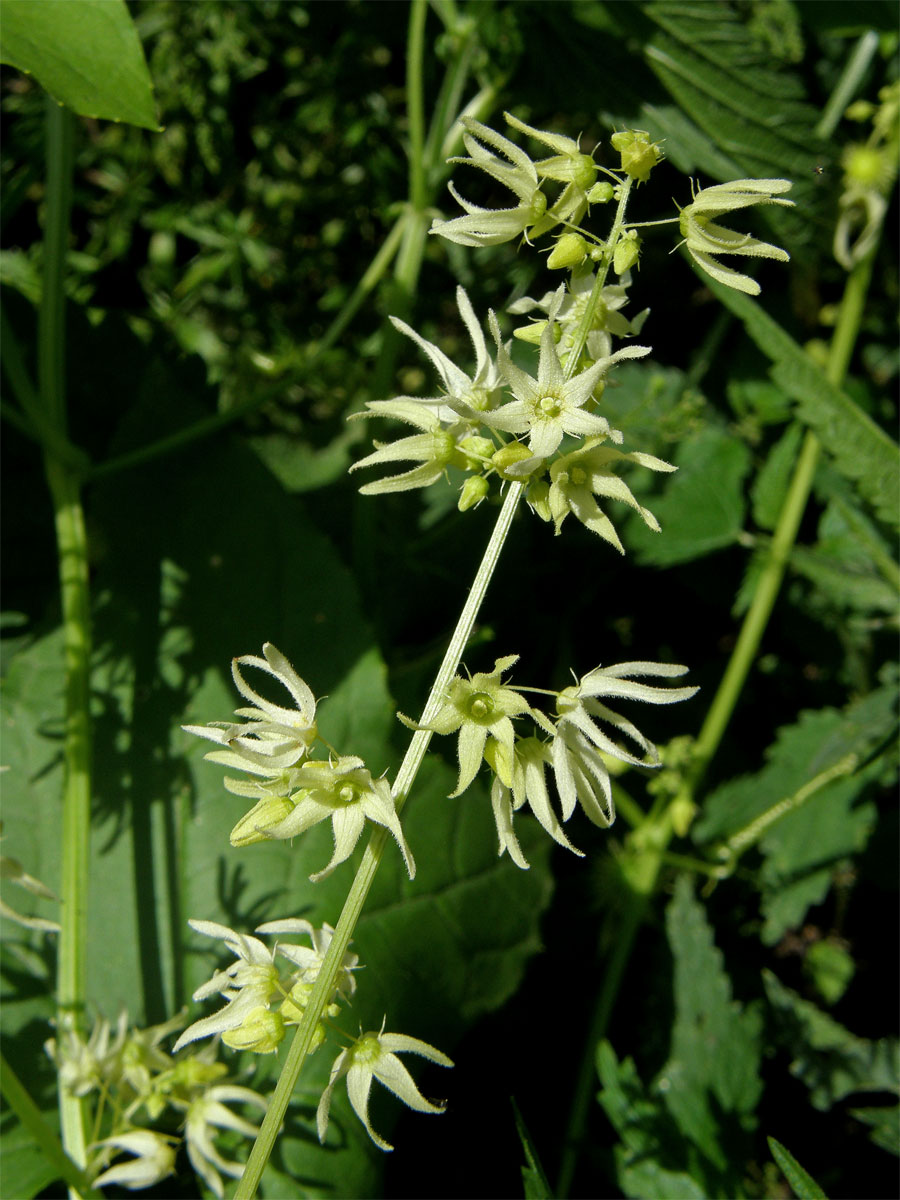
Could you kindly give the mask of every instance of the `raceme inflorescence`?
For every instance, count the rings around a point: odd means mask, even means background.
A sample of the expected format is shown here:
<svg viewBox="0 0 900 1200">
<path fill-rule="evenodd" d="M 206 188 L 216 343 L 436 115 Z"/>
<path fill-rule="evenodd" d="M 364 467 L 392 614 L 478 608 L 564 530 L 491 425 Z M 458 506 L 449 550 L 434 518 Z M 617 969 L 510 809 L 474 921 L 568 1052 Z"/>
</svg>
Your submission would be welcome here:
<svg viewBox="0 0 900 1200">
<path fill-rule="evenodd" d="M 485 173 L 513 195 L 508 207 L 489 210 L 466 199 L 450 184 L 464 215 L 434 220 L 431 234 L 473 249 L 516 240 L 525 248 L 552 234 L 547 266 L 566 277 L 537 298 L 519 298 L 508 311 L 526 320 L 505 337 L 496 312 L 480 320 L 466 291 L 458 286 L 455 303 L 471 344 L 473 362 L 459 365 L 407 323 L 392 317 L 394 326 L 415 343 L 437 373 L 434 395 L 371 400 L 355 418 L 378 418 L 409 427 L 393 440 L 379 441 L 351 470 L 385 469 L 359 489 L 367 496 L 403 491 L 455 480 L 461 512 L 503 496 L 498 546 L 492 544 L 488 579 L 519 498 L 558 535 L 570 516 L 624 555 L 608 503 L 625 504 L 658 533 L 658 520 L 635 497 L 623 475 L 634 468 L 671 473 L 673 465 L 633 447 L 603 412 L 603 394 L 620 362 L 647 358 L 651 347 L 637 343 L 649 310 L 628 316 L 629 293 L 642 248 L 638 225 L 627 220 L 632 189 L 647 183 L 664 150 L 641 130 L 619 131 L 611 140 L 620 160 L 617 170 L 602 167 L 569 136 L 538 130 L 507 114 L 510 128 L 551 152 L 535 160 L 515 141 L 469 117 L 461 118 L 466 155 L 449 161 Z M 423 751 L 431 735 L 456 735 L 457 797 L 487 769 L 499 850 L 523 870 L 529 868 L 514 829 L 514 817 L 527 807 L 554 842 L 581 856 L 564 829 L 578 809 L 603 829 L 615 820 L 610 771 L 659 768 L 658 748 L 619 710 L 619 702 L 669 704 L 690 698 L 698 689 L 645 682 L 680 678 L 686 666 L 634 660 L 590 669 L 562 690 L 517 686 L 508 678 L 519 656 L 497 657 L 492 670 L 467 673 L 459 665 L 474 617 L 465 613 L 419 721 L 400 716 Z M 330 821 L 335 845 L 331 860 L 310 878 L 320 881 L 349 859 L 367 822 L 376 830 L 372 853 L 378 862 L 389 834 L 412 880 L 417 868 L 399 818 L 412 781 L 374 777 L 361 758 L 326 743 L 317 732 L 315 695 L 280 651 L 267 642 L 261 654 L 233 659 L 234 686 L 248 704 L 236 710 L 234 720 L 184 728 L 214 744 L 205 757 L 227 769 L 226 789 L 252 804 L 232 827 L 231 845 L 243 849 L 270 839 L 294 839 L 321 822 Z M 368 1121 L 369 1092 L 375 1078 L 416 1111 L 438 1113 L 444 1106 L 424 1098 L 397 1054 L 409 1052 L 446 1067 L 453 1063 L 439 1050 L 404 1034 L 370 1031 L 351 1037 L 336 1022 L 356 990 L 357 958 L 349 949 L 352 921 L 317 929 L 301 918 L 268 921 L 257 929 L 271 944 L 203 919 L 190 922 L 198 933 L 222 940 L 235 959 L 194 993 L 195 1001 L 218 996 L 224 1005 L 182 1031 L 175 1048 L 180 1054 L 196 1040 L 218 1035 L 228 1048 L 274 1052 L 293 1025 L 307 1038 L 305 1054 L 336 1034 L 342 1042 L 317 1110 L 317 1130 L 325 1139 L 333 1090 L 344 1079 L 353 1109 L 378 1147 L 392 1149 Z M 787 261 L 786 251 L 721 225 L 721 218 L 753 205 L 788 206 L 789 181 L 742 179 L 691 190 L 691 200 L 672 217 L 696 266 L 724 285 L 755 295 L 758 283 L 717 261 L 727 255 Z M 288 692 L 291 704 L 269 701 L 248 682 L 247 670 L 262 672 Z M 164 1147 L 119 1143 L 143 1162 L 168 1163 Z M 597 210 L 614 214 L 603 236 L 583 224 Z M 359 876 L 347 896 L 357 912 L 365 895 Z M 518 351 L 538 347 L 534 366 L 523 365 Z"/>
</svg>

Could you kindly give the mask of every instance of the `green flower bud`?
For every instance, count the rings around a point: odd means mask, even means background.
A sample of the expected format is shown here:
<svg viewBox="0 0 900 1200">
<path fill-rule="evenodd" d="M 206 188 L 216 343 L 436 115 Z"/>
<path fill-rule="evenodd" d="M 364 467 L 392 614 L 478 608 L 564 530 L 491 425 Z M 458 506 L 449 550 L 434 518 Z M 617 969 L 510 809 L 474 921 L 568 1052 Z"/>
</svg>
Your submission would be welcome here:
<svg viewBox="0 0 900 1200">
<path fill-rule="evenodd" d="M 549 494 L 550 488 L 548 482 L 544 479 L 534 479 L 529 482 L 526 494 L 526 501 L 535 513 L 545 522 L 549 522 L 552 518 L 549 502 Z"/>
<path fill-rule="evenodd" d="M 621 170 L 639 183 L 647 181 L 651 170 L 662 157 L 660 147 L 651 141 L 648 132 L 640 130 L 629 130 L 614 134 L 611 139 L 612 146 L 621 154 Z"/>
<path fill-rule="evenodd" d="M 602 204 L 607 203 L 612 200 L 615 194 L 615 188 L 609 181 L 597 182 L 588 192 L 587 197 L 589 204 Z"/>
<path fill-rule="evenodd" d="M 484 757 L 490 767 L 504 785 L 508 788 L 512 788 L 512 755 L 508 747 L 490 736 L 485 744 Z"/>
<path fill-rule="evenodd" d="M 547 325 L 548 321 L 535 321 L 528 325 L 514 329 L 514 337 L 525 342 L 530 344 L 539 345 L 541 340 L 542 335 Z M 559 326 L 555 326 L 554 333 L 556 334 Z"/>
<path fill-rule="evenodd" d="M 470 476 L 463 484 L 457 506 L 459 511 L 463 512 L 478 505 L 488 495 L 489 489 L 488 480 L 480 476 Z"/>
<path fill-rule="evenodd" d="M 523 444 L 518 442 L 511 442 L 494 453 L 491 460 L 493 466 L 502 477 L 508 479 L 515 479 L 519 477 L 508 475 L 507 473 L 509 467 L 533 457 L 531 450 Z"/>
<path fill-rule="evenodd" d="M 629 230 L 619 240 L 614 251 L 613 262 L 613 267 L 617 275 L 621 276 L 637 262 L 640 253 L 641 245 L 640 238 L 634 230 Z"/>
<path fill-rule="evenodd" d="M 865 189 L 878 187 L 885 175 L 891 168 L 881 151 L 872 146 L 856 144 L 847 147 L 842 156 L 842 163 L 847 181 Z"/>
<path fill-rule="evenodd" d="M 467 469 L 478 470 L 483 464 L 485 460 L 489 459 L 494 450 L 494 443 L 490 438 L 474 435 L 462 439 L 459 444 L 458 449 L 463 452 L 466 460 L 465 464 Z"/>
<path fill-rule="evenodd" d="M 583 261 L 587 248 L 587 242 L 579 234 L 567 232 L 557 238 L 555 246 L 548 259 L 547 266 L 552 269 L 576 267 Z"/>
<path fill-rule="evenodd" d="M 281 796 L 262 799 L 236 823 L 230 835 L 230 844 L 235 847 L 242 847 L 266 840 L 274 836 L 272 830 L 282 822 L 295 808 L 295 800 Z"/>
<path fill-rule="evenodd" d="M 233 1049 L 250 1051 L 256 1053 L 273 1053 L 284 1038 L 284 1021 L 279 1013 L 260 1007 L 251 1011 L 239 1027 L 222 1033 L 222 1042 Z"/>
</svg>

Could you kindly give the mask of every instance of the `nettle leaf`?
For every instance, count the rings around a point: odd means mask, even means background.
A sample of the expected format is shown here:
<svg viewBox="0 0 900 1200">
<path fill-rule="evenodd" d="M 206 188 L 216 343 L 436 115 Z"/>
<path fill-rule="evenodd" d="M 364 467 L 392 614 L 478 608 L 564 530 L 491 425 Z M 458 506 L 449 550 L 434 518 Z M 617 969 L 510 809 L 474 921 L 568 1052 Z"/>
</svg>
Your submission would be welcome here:
<svg viewBox="0 0 900 1200">
<path fill-rule="evenodd" d="M 628 518 L 626 544 L 640 564 L 663 566 L 689 561 L 736 542 L 743 527 L 745 512 L 743 482 L 750 469 L 750 454 L 744 443 L 720 429 L 709 426 L 682 442 L 674 459 L 679 471 L 668 476 L 659 497 L 640 496 L 658 519 L 663 531 L 662 536 L 649 529 L 638 519 Z"/>
<path fill-rule="evenodd" d="M 704 1200 L 709 1192 L 687 1171 L 677 1167 L 692 1155 L 692 1150 L 658 1095 L 652 1095 L 639 1076 L 632 1058 L 619 1062 L 610 1044 L 604 1040 L 597 1047 L 597 1071 L 601 1086 L 599 1101 L 621 1139 L 614 1149 L 617 1181 L 625 1195 L 639 1200 L 651 1196 L 677 1196 L 692 1200 Z"/>
<path fill-rule="evenodd" d="M 661 1075 L 669 1083 L 662 1097 L 680 1128 L 720 1171 L 731 1167 L 723 1148 L 723 1114 L 753 1114 L 762 1089 L 759 1073 L 761 1020 L 757 1011 L 743 1008 L 732 999 L 731 983 L 725 971 L 721 952 L 716 948 L 703 905 L 695 899 L 689 877 L 681 875 L 666 914 L 667 933 L 675 965 L 674 988 L 676 1015 L 672 1033 L 670 1058 Z"/>
<path fill-rule="evenodd" d="M 802 1081 L 810 1090 L 810 1101 L 817 1109 L 826 1110 L 848 1095 L 864 1092 L 887 1092 L 900 1095 L 900 1042 L 895 1038 L 884 1038 L 873 1041 L 856 1036 L 828 1015 L 784 985 L 770 971 L 763 971 L 763 978 L 766 994 L 772 1009 L 778 1041 L 791 1056 L 791 1073 Z"/>
<path fill-rule="evenodd" d="M 835 387 L 802 348 L 751 298 L 710 281 L 709 285 L 717 296 L 743 323 L 750 337 L 772 362 L 771 374 L 776 383 L 797 402 L 796 415 L 815 431 L 839 471 L 854 483 L 860 494 L 872 507 L 879 518 L 896 528 L 900 511 L 900 452 L 897 445 L 847 394 Z"/>
<path fill-rule="evenodd" d="M 603 1089 L 599 1099 L 622 1139 L 615 1152 L 620 1185 L 627 1196 L 739 1194 L 742 1165 L 739 1147 L 754 1123 L 753 1115 L 762 1090 L 759 1072 L 762 1021 L 756 1009 L 745 1009 L 733 1000 L 731 986 L 703 906 L 694 898 L 689 877 L 680 876 L 666 916 L 667 933 L 673 957 L 675 1014 L 669 1059 L 650 1087 L 642 1084 L 631 1059 L 619 1064 L 609 1044 L 598 1047 L 597 1064 Z"/>
<path fill-rule="evenodd" d="M 772 945 L 790 928 L 800 925 L 808 908 L 823 899 L 830 886 L 834 866 L 844 856 L 858 854 L 865 846 L 875 824 L 876 810 L 872 803 L 857 805 L 857 798 L 884 770 L 879 757 L 862 770 L 855 766 L 890 738 L 896 726 L 896 689 L 892 681 L 842 711 L 830 709 L 803 713 L 795 726 L 783 727 L 767 753 L 768 763 L 759 773 L 730 781 L 711 793 L 693 830 L 694 839 L 702 845 L 735 837 L 772 810 L 784 806 L 784 812 L 757 840 L 764 861 L 757 877 L 762 894 L 761 907 L 766 919 L 762 939 Z M 803 801 L 792 809 L 787 802 L 799 793 Z"/>
<path fill-rule="evenodd" d="M 4 0 L 2 30 L 0 34 L 0 60 L 32 75 L 55 100 L 83 116 L 126 122 L 154 131 L 161 130 L 156 117 L 152 84 L 136 27 L 123 0 Z"/>
<path fill-rule="evenodd" d="M 775 529 L 789 486 L 799 449 L 803 431 L 799 424 L 793 423 L 785 431 L 769 452 L 765 462 L 757 474 L 751 490 L 753 519 L 760 528 L 771 531 Z"/>
<path fill-rule="evenodd" d="M 821 202 L 815 195 L 813 167 L 829 149 L 814 138 L 819 112 L 807 101 L 804 83 L 788 64 L 778 61 L 766 40 L 756 34 L 751 23 L 733 5 L 714 0 L 683 0 L 679 3 L 653 3 L 643 6 L 644 13 L 657 28 L 644 42 L 644 55 L 652 71 L 700 132 L 692 141 L 704 136 L 727 161 L 695 160 L 721 181 L 737 177 L 786 177 L 797 181 L 791 198 L 797 201 L 798 210 L 777 209 L 765 214 L 784 240 L 793 245 L 811 240 L 813 227 L 807 216 Z M 678 146 L 683 154 L 689 153 L 691 141 Z M 789 40 L 781 37 L 779 43 L 782 50 Z"/>
</svg>

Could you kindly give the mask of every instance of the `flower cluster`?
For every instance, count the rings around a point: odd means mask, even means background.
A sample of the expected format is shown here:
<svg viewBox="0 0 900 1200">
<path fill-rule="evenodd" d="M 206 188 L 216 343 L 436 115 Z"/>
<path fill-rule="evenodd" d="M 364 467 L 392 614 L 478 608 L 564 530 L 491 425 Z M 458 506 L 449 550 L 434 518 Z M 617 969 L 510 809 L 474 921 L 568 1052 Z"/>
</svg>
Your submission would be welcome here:
<svg viewBox="0 0 900 1200">
<path fill-rule="evenodd" d="M 570 343 L 586 302 L 584 287 L 593 288 L 592 277 L 580 277 L 573 293 L 563 285 L 541 302 L 519 302 L 547 309 L 548 320 L 540 324 L 540 353 L 535 377 L 514 363 L 493 312 L 489 319 L 496 350 L 492 360 L 464 289 L 457 289 L 457 304 L 475 349 L 476 367 L 471 377 L 450 362 L 438 348 L 398 320 L 393 323 L 423 349 L 439 372 L 444 390 L 440 396 L 368 402 L 366 411 L 357 415 L 390 417 L 415 426 L 422 432 L 380 445 L 351 469 L 412 460 L 420 465 L 364 486 L 360 491 L 371 494 L 405 490 L 434 483 L 451 465 L 469 473 L 458 504 L 464 510 L 487 496 L 491 480 L 525 482 L 530 506 L 559 531 L 565 509 L 622 552 L 622 546 L 609 519 L 601 516 L 593 494 L 623 501 L 638 511 L 652 530 L 660 528 L 650 512 L 638 504 L 615 470 L 629 461 L 659 472 L 675 468 L 652 455 L 618 451 L 624 436 L 596 411 L 595 398 L 602 393 L 607 373 L 620 361 L 647 356 L 649 347 L 630 345 L 612 353 L 610 335 L 636 329 L 619 312 L 625 301 L 624 285 L 601 290 L 592 337 L 588 341 L 589 365 L 574 375 L 566 370 L 560 354 L 568 349 L 565 341 L 556 342 L 561 329 Z M 559 462 L 571 464 L 563 439 L 585 439 L 589 451 L 603 446 L 603 455 L 594 454 L 587 469 L 576 472 L 581 491 L 566 493 Z M 588 504 L 581 499 L 585 488 L 591 498 Z M 547 503 L 552 491 L 554 507 Z"/>
<path fill-rule="evenodd" d="M 333 935 L 333 930 L 328 924 L 317 930 L 305 919 L 295 918 L 269 922 L 257 928 L 256 933 L 283 935 L 306 935 L 310 940 L 310 946 L 278 941 L 271 948 L 257 938 L 242 934 L 210 921 L 190 920 L 191 927 L 201 934 L 222 940 L 237 960 L 224 970 L 218 971 L 192 995 L 195 1002 L 217 994 L 227 1001 L 218 1012 L 195 1022 L 182 1032 L 175 1046 L 176 1051 L 193 1041 L 219 1034 L 229 1048 L 262 1053 L 272 1053 L 284 1039 L 286 1027 L 299 1024 Z M 354 971 L 358 962 L 357 956 L 348 952 L 343 958 L 333 996 L 351 997 L 355 989 Z M 326 1010 L 327 1016 L 335 1017 L 340 1010 L 333 997 Z M 315 1033 L 314 1044 L 319 1045 L 325 1036 L 321 1023 Z M 279 956 L 292 965 L 284 972 L 275 962 Z"/>
<path fill-rule="evenodd" d="M 483 760 L 493 772 L 491 797 L 501 856 L 505 851 L 521 869 L 529 867 L 513 829 L 513 814 L 527 803 L 545 831 L 561 846 L 581 854 L 567 839 L 549 798 L 546 772 L 551 771 L 559 798 L 563 823 L 571 817 L 578 804 L 593 824 L 606 828 L 615 820 L 608 759 L 632 766 L 655 768 L 661 764 L 657 749 L 630 721 L 605 705 L 603 699 L 632 699 L 655 704 L 668 704 L 691 698 L 697 687 L 662 688 L 635 681 L 643 677 L 676 678 L 688 671 L 685 666 L 659 663 L 629 662 L 591 671 L 572 686 L 552 694 L 555 698 L 555 713 L 552 717 L 528 702 L 521 691 L 502 681 L 502 676 L 516 663 L 517 655 L 496 659 L 493 671 L 454 679 L 434 719 L 421 727 L 401 716 L 405 724 L 440 734 L 458 733 L 459 775 L 454 795 L 458 795 L 472 783 Z M 535 730 L 525 737 L 514 728 L 513 718 L 530 718 Z M 637 747 L 639 754 L 601 729 L 599 719 Z"/>
<path fill-rule="evenodd" d="M 198 1039 L 221 1035 L 223 1042 L 232 1049 L 263 1053 L 274 1052 L 285 1036 L 286 1028 L 300 1023 L 335 931 L 326 924 L 319 930 L 300 917 L 267 922 L 255 930 L 264 935 L 303 935 L 309 938 L 310 946 L 277 940 L 271 948 L 258 939 L 210 921 L 190 920 L 189 925 L 199 933 L 222 940 L 237 960 L 217 972 L 192 995 L 197 1002 L 218 994 L 227 1001 L 219 1011 L 192 1024 L 182 1032 L 173 1050 L 177 1052 Z M 382 1030 L 363 1034 L 338 1054 L 318 1106 L 317 1127 L 321 1142 L 325 1140 L 333 1091 L 339 1079 L 346 1078 L 350 1102 L 376 1146 L 385 1151 L 393 1149 L 372 1128 L 368 1114 L 368 1098 L 373 1078 L 379 1080 L 409 1106 L 421 1112 L 438 1113 L 444 1109 L 424 1099 L 396 1053 L 410 1051 L 448 1067 L 453 1062 L 427 1042 Z M 235 1165 L 222 1162 L 199 1128 L 223 1123 L 220 1100 L 225 1099 L 221 1086 L 206 1098 L 206 1109 L 195 1103 L 189 1111 L 187 1123 L 189 1155 L 194 1121 L 193 1145 L 203 1145 L 203 1158 L 229 1173 Z M 340 1013 L 339 999 L 349 1000 L 357 988 L 354 973 L 360 963 L 357 954 L 345 952 L 324 1015 L 331 1021 Z M 315 1051 L 325 1039 L 325 1021 L 318 1021 L 310 1048 Z M 279 956 L 291 965 L 285 970 L 275 964 Z M 232 1116 L 230 1127 L 244 1131 Z M 115 1170 L 136 1169 L 130 1164 Z"/>
<path fill-rule="evenodd" d="M 257 801 L 232 829 L 231 844 L 240 847 L 267 839 L 293 839 L 325 819 L 332 822 L 335 850 L 327 866 L 310 877 L 316 882 L 329 874 L 353 852 L 367 819 L 388 829 L 401 849 L 410 878 L 415 876 L 415 864 L 402 832 L 389 785 L 384 778 L 373 779 L 360 757 L 329 754 L 328 760 L 314 760 L 308 756 L 319 738 L 315 719 L 316 703 L 312 692 L 283 655 L 270 642 L 263 646 L 263 657 L 248 655 L 233 659 L 232 673 L 236 688 L 253 706 L 237 709 L 235 715 L 244 719 L 242 723 L 215 722 L 202 726 L 187 725 L 182 728 L 221 747 L 204 755 L 208 760 L 243 773 L 250 778 L 225 777 L 225 786 L 231 793 Z M 270 702 L 248 685 L 241 668 L 250 666 L 269 674 L 285 687 L 297 706 L 290 709 Z"/>
<path fill-rule="evenodd" d="M 183 1025 L 183 1016 L 147 1029 L 129 1028 L 127 1014 L 122 1013 L 114 1029 L 104 1017 L 97 1020 L 88 1039 L 70 1029 L 45 1043 L 47 1052 L 57 1067 L 63 1089 L 80 1098 L 96 1091 L 103 1099 L 113 1122 L 109 1133 L 91 1146 L 88 1168 L 95 1187 L 113 1185 L 136 1190 L 154 1185 L 174 1172 L 177 1149 L 183 1142 L 192 1166 L 216 1197 L 224 1197 L 222 1174 L 237 1178 L 243 1173 L 243 1163 L 224 1158 L 214 1143 L 219 1130 L 232 1130 L 253 1139 L 259 1128 L 227 1106 L 234 1104 L 248 1105 L 264 1112 L 267 1101 L 252 1089 L 228 1083 L 226 1066 L 216 1061 L 214 1044 L 190 1056 L 177 1053 L 183 1037 L 170 1055 L 160 1044 Z M 170 1129 L 183 1126 L 183 1137 L 173 1135 Z M 114 1162 L 122 1151 L 131 1157 Z"/>
</svg>

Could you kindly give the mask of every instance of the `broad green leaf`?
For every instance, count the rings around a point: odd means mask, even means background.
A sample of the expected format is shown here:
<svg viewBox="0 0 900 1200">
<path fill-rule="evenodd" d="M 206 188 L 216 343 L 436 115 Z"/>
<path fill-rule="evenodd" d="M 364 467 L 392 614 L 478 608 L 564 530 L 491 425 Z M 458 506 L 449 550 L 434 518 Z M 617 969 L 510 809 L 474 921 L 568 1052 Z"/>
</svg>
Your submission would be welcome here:
<svg viewBox="0 0 900 1200">
<path fill-rule="evenodd" d="M 888 1106 L 855 1108 L 848 1110 L 851 1116 L 870 1127 L 870 1140 L 877 1146 L 895 1156 L 900 1156 L 900 1105 Z"/>
<path fill-rule="evenodd" d="M 637 1200 L 650 1200 L 662 1196 L 683 1197 L 687 1200 L 705 1200 L 708 1190 L 688 1171 L 677 1167 L 691 1156 L 691 1148 L 663 1104 L 658 1094 L 651 1095 L 639 1076 L 632 1058 L 619 1062 L 610 1044 L 604 1041 L 597 1048 L 596 1062 L 601 1089 L 599 1101 L 621 1140 L 614 1148 L 617 1181 L 624 1194 Z"/>
<path fill-rule="evenodd" d="M 667 933 L 674 961 L 674 992 L 676 1011 L 669 1059 L 661 1075 L 669 1085 L 663 1093 L 665 1103 L 681 1129 L 719 1170 L 728 1167 L 723 1151 L 723 1114 L 743 1114 L 745 1118 L 754 1111 L 762 1090 L 759 1075 L 761 1020 L 757 1012 L 745 1010 L 733 1000 L 730 981 L 725 971 L 721 952 L 716 948 L 704 908 L 693 896 L 689 877 L 681 875 L 666 915 Z"/>
<path fill-rule="evenodd" d="M 740 1188 L 739 1156 L 735 1150 L 754 1123 L 753 1115 L 762 1090 L 759 1074 L 762 1020 L 756 1010 L 744 1009 L 732 998 L 731 986 L 702 905 L 693 896 L 688 876 L 680 876 L 666 916 L 667 932 L 674 963 L 675 1018 L 671 1036 L 669 1059 L 649 1088 L 642 1083 L 630 1058 L 620 1065 L 607 1042 L 598 1047 L 597 1062 L 602 1089 L 599 1099 L 622 1140 L 615 1152 L 620 1186 L 626 1195 L 635 1197 L 737 1195 Z"/>
<path fill-rule="evenodd" d="M 760 772 L 730 780 L 713 791 L 704 802 L 702 815 L 692 828 L 693 838 L 701 845 L 733 836 L 805 785 L 831 771 L 851 754 L 861 762 L 876 748 L 889 739 L 896 726 L 896 683 L 887 677 L 884 684 L 843 711 L 829 708 L 801 713 L 796 724 L 782 727 L 766 754 L 767 764 Z M 817 792 L 810 801 L 814 804 L 819 797 Z"/>
<path fill-rule="evenodd" d="M 126 122 L 158 132 L 152 85 L 138 34 L 123 0 L 4 0 L 2 28 L 0 32 L 0 60 L 34 76 L 53 98 L 83 116 Z"/>
<path fill-rule="evenodd" d="M 3 1152 L 3 1194 L 27 1200 L 44 1192 L 57 1178 L 57 1173 L 38 1146 L 21 1125 L 16 1123 L 16 1119 L 7 1111 L 4 1118 L 4 1127 L 2 1132 Z"/>
<path fill-rule="evenodd" d="M 770 1150 L 776 1162 L 798 1200 L 827 1200 L 824 1192 L 816 1182 L 779 1141 L 770 1136 L 767 1139 Z"/>
<path fill-rule="evenodd" d="M 810 222 L 801 220 L 796 211 L 809 212 L 816 203 L 813 168 L 825 148 L 817 143 L 813 133 L 819 113 L 806 99 L 801 77 L 786 62 L 777 60 L 771 41 L 754 29 L 753 20 L 721 0 L 684 0 L 678 3 L 667 2 L 644 5 L 642 10 L 657 28 L 645 41 L 644 56 L 651 69 L 688 118 L 706 136 L 719 153 L 737 165 L 738 171 L 722 173 L 725 163 L 717 163 L 719 180 L 738 177 L 786 177 L 797 181 L 792 197 L 798 204 L 798 210 L 772 210 L 765 214 L 782 236 L 794 244 L 810 240 Z M 786 35 L 777 42 L 781 53 L 789 43 Z M 802 41 L 796 49 L 802 58 Z"/>
<path fill-rule="evenodd" d="M 745 511 L 743 481 L 750 467 L 750 454 L 742 442 L 720 430 L 709 427 L 683 441 L 673 459 L 679 470 L 667 478 L 661 496 L 641 498 L 659 520 L 663 533 L 655 533 L 640 521 L 628 517 L 626 544 L 640 564 L 663 566 L 688 561 L 734 543 L 742 529 Z"/>
<path fill-rule="evenodd" d="M 832 709 L 803 713 L 795 726 L 783 727 L 767 753 L 768 764 L 757 774 L 732 780 L 716 789 L 705 801 L 703 814 L 694 827 L 694 838 L 703 845 L 718 839 L 738 838 L 741 849 L 756 842 L 764 860 L 758 876 L 765 922 L 762 938 L 768 944 L 776 943 L 786 930 L 801 924 L 808 907 L 822 900 L 830 887 L 834 864 L 845 856 L 858 854 L 864 847 L 875 824 L 876 810 L 871 803 L 859 805 L 856 797 L 884 770 L 879 758 L 862 770 L 857 765 L 891 736 L 896 723 L 894 684 L 887 684 L 842 712 Z M 765 823 L 769 814 L 779 814 L 771 824 Z M 760 822 L 758 835 L 751 834 L 755 822 Z"/>
<path fill-rule="evenodd" d="M 841 472 L 855 484 L 860 494 L 872 507 L 880 519 L 896 527 L 900 510 L 900 452 L 895 442 L 848 396 L 832 384 L 804 350 L 751 298 L 710 281 L 710 286 L 721 301 L 743 322 L 748 333 L 759 348 L 773 362 L 772 377 L 797 403 L 796 415 L 815 432 Z"/>
<path fill-rule="evenodd" d="M 900 1044 L 896 1038 L 884 1038 L 874 1041 L 857 1037 L 825 1013 L 784 985 L 770 971 L 763 971 L 763 981 L 776 1023 L 778 1040 L 791 1056 L 791 1073 L 802 1081 L 810 1091 L 810 1100 L 815 1108 L 826 1110 L 848 1095 L 863 1092 L 886 1092 L 900 1094 Z"/>
</svg>

